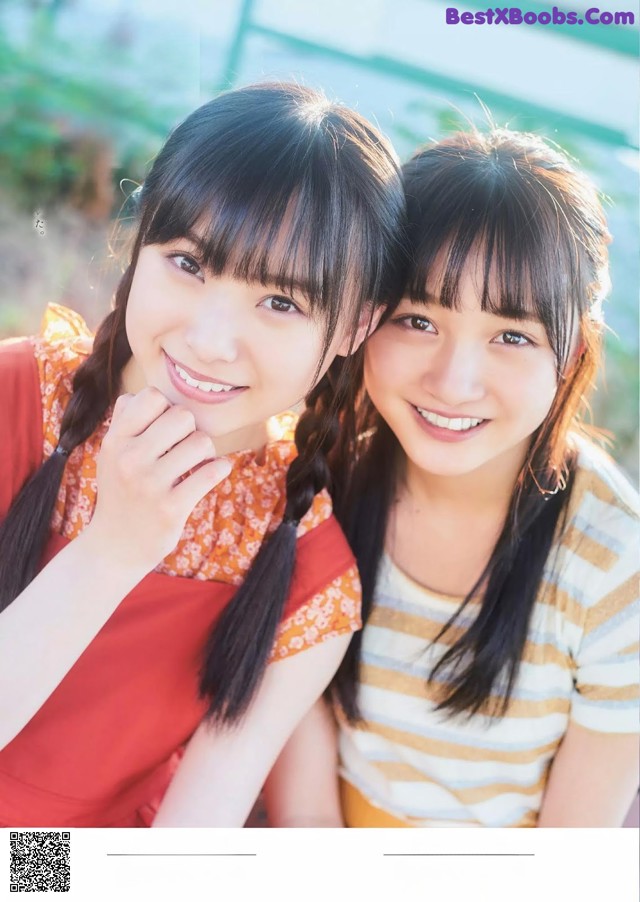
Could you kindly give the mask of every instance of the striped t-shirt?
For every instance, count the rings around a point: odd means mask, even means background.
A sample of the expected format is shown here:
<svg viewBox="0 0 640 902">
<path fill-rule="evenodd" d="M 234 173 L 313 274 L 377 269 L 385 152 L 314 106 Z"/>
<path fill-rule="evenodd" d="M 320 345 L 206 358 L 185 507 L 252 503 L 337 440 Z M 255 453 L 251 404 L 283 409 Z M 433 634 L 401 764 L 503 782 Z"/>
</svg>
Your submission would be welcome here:
<svg viewBox="0 0 640 902">
<path fill-rule="evenodd" d="M 474 617 L 474 604 L 469 604 L 454 627 L 436 644 L 435 637 L 460 604 L 461 599 L 432 593 L 400 571 L 388 557 L 383 560 L 373 608 L 363 634 L 360 704 L 367 727 L 355 729 L 341 722 L 341 775 L 375 807 L 415 826 L 535 826 L 551 762 L 571 720 L 592 730 L 610 733 L 632 733 L 638 730 L 639 635 L 638 560 L 640 512 L 637 495 L 604 452 L 580 442 L 579 462 L 565 525 L 548 558 L 543 585 L 533 611 L 521 667 L 509 709 L 503 718 L 453 716 L 434 711 L 439 685 L 425 685 L 431 668 Z"/>
</svg>

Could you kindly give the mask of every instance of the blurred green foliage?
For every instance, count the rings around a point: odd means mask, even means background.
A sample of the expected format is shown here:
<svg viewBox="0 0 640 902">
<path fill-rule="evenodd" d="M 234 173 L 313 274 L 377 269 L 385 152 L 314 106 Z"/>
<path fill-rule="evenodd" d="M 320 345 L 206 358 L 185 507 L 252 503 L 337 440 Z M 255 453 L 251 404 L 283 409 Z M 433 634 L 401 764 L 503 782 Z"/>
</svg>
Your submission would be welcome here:
<svg viewBox="0 0 640 902">
<path fill-rule="evenodd" d="M 84 176 L 90 139 L 113 151 L 114 178 L 143 178 L 146 162 L 152 157 L 176 116 L 176 111 L 162 100 L 164 94 L 160 91 L 152 100 L 137 91 L 126 79 L 127 66 L 122 65 L 124 50 L 116 35 L 85 44 L 59 36 L 56 24 L 56 6 L 35 9 L 24 17 L 21 28 L 0 27 L 0 88 L 3 100 L 0 116 L 0 190 L 7 193 L 22 208 L 32 211 L 36 207 L 49 207 L 67 199 Z M 5 20 L 20 5 L 8 3 L 0 15 Z"/>
</svg>

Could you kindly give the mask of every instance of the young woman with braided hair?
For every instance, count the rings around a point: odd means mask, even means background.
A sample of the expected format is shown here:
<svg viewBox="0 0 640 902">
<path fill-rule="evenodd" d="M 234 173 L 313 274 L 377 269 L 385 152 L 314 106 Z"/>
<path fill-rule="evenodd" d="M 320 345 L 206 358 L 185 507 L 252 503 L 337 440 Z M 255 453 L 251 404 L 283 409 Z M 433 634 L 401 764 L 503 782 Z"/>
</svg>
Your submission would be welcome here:
<svg viewBox="0 0 640 902">
<path fill-rule="evenodd" d="M 241 825 L 287 735 L 329 682 L 359 621 L 359 580 L 351 553 L 330 511 L 327 458 L 337 437 L 337 411 L 347 383 L 349 356 L 400 285 L 398 243 L 405 208 L 399 172 L 388 144 L 363 118 L 308 89 L 290 85 L 261 85 L 227 93 L 195 111 L 173 132 L 152 167 L 139 196 L 139 224 L 131 259 L 116 293 L 114 309 L 98 329 L 91 354 L 84 349 L 85 324 L 65 308 L 52 308 L 42 337 L 5 343 L 0 350 L 3 397 L 0 413 L 0 662 L 0 825 L 23 826 Z M 269 418 L 307 398 L 292 441 L 270 435 Z"/>
<path fill-rule="evenodd" d="M 343 815 L 347 826 L 616 826 L 622 823 L 638 781 L 638 497 L 611 460 L 586 437 L 581 419 L 598 364 L 602 330 L 601 305 L 607 290 L 607 227 L 595 189 L 558 150 L 531 135 L 496 130 L 488 134 L 459 134 L 419 152 L 404 168 L 411 270 L 403 299 L 366 343 L 362 376 L 367 393 L 358 410 L 358 444 L 347 449 L 345 491 L 333 501 L 357 559 L 362 580 L 364 630 L 354 636 L 335 682 L 341 707 L 339 744 Z M 286 748 L 272 778 L 279 786 L 278 811 L 292 810 L 298 792 L 307 818 L 317 806 L 338 808 L 331 724 L 320 708 L 309 714 Z M 309 787 L 308 748 L 313 750 L 314 799 Z"/>
</svg>

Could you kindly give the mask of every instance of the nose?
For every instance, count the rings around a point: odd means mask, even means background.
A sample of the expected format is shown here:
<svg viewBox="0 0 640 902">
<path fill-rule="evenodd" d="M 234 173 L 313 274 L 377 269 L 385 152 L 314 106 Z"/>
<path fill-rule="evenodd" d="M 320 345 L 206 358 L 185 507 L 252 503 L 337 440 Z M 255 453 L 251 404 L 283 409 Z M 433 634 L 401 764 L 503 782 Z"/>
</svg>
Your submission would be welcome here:
<svg viewBox="0 0 640 902">
<path fill-rule="evenodd" d="M 434 399 L 451 408 L 482 399 L 485 394 L 485 375 L 481 349 L 474 347 L 469 343 L 451 340 L 443 341 L 429 358 L 429 364 L 423 376 L 423 387 L 432 395 Z"/>
<path fill-rule="evenodd" d="M 238 358 L 241 338 L 241 326 L 238 308 L 229 299 L 219 298 L 214 300 L 210 298 L 195 311 L 186 329 L 186 342 L 196 357 L 204 363 L 211 363 L 217 361 L 232 363 Z"/>
</svg>

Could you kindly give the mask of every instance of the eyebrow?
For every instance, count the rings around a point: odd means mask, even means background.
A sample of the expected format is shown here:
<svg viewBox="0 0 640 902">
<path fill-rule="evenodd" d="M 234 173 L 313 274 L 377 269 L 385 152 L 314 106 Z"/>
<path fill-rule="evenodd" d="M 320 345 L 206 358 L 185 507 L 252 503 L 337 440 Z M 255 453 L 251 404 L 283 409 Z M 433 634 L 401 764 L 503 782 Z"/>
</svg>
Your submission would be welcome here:
<svg viewBox="0 0 640 902">
<path fill-rule="evenodd" d="M 266 273 L 263 278 L 254 280 L 265 287 L 275 286 L 281 290 L 290 290 L 301 295 L 310 302 L 310 295 L 308 285 L 299 280 L 295 279 L 282 278 L 273 273 Z M 183 234 L 183 239 L 188 241 L 195 247 L 197 254 L 201 257 L 205 257 L 206 243 L 202 237 L 192 230 L 188 230 Z"/>
<path fill-rule="evenodd" d="M 530 311 L 520 310 L 515 309 L 495 312 L 488 308 L 485 312 L 499 319 L 515 321 L 524 324 L 529 323 L 533 325 L 544 325 L 541 319 Z M 441 306 L 439 296 L 425 290 L 425 295 L 423 299 L 417 299 L 409 298 L 412 305 L 425 307 L 432 306 Z"/>
<path fill-rule="evenodd" d="M 263 286 L 267 287 L 274 286 L 280 290 L 290 290 L 294 293 L 302 295 L 306 299 L 310 300 L 309 287 L 297 279 L 280 278 L 275 275 L 267 273 L 263 279 L 258 280 Z"/>
<path fill-rule="evenodd" d="M 199 254 L 203 255 L 205 248 L 205 243 L 204 239 L 192 230 L 187 230 L 181 238 L 190 242 L 196 249 Z M 180 238 L 175 239 L 180 241 Z"/>
</svg>

